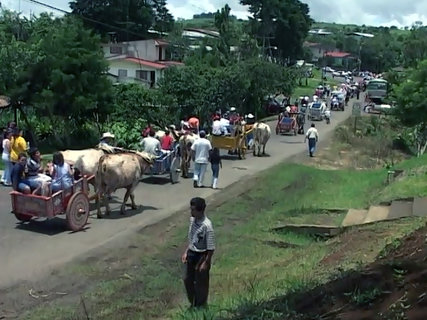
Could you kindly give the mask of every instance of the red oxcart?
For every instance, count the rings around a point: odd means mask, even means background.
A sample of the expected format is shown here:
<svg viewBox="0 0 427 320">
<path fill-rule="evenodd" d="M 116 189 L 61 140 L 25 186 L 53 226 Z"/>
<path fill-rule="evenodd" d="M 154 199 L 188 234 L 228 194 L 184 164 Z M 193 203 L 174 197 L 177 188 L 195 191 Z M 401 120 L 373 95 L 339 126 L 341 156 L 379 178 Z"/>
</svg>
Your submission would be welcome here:
<svg viewBox="0 0 427 320">
<path fill-rule="evenodd" d="M 94 176 L 87 177 L 85 176 L 74 182 L 73 186 L 67 189 L 58 191 L 49 197 L 29 194 L 25 194 L 15 191 L 11 191 L 12 212 L 19 221 L 29 221 L 33 217 L 43 217 L 52 218 L 57 215 L 65 213 L 68 227 L 73 231 L 79 231 L 86 225 L 89 215 L 89 199 L 88 194 L 89 192 L 88 183 Z"/>
<path fill-rule="evenodd" d="M 290 112 L 288 117 L 282 115 L 279 117 L 278 122 L 276 126 L 276 135 L 281 134 L 290 133 L 294 135 L 297 135 L 298 127 L 296 116 L 296 114 Z"/>
</svg>

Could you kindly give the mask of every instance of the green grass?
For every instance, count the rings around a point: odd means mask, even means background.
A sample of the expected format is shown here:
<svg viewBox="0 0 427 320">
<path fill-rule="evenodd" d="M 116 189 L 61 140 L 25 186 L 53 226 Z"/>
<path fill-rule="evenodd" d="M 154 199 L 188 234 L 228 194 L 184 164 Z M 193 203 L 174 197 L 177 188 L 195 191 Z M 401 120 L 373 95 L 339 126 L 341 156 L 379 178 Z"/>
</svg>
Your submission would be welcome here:
<svg viewBox="0 0 427 320">
<path fill-rule="evenodd" d="M 414 158 L 396 165 L 394 169 L 399 169 L 404 170 L 402 176 L 398 177 L 395 181 L 381 191 L 378 198 L 382 201 L 387 201 L 399 198 L 418 197 L 427 196 L 427 154 L 426 154 L 418 158 Z"/>
<path fill-rule="evenodd" d="M 216 319 L 220 317 L 231 318 L 237 314 L 264 314 L 260 317 L 265 319 L 271 310 L 258 309 L 259 304 L 290 292 L 301 290 L 326 281 L 336 273 L 336 267 L 346 270 L 363 265 L 372 259 L 389 243 L 425 223 L 422 219 L 404 219 L 397 222 L 386 222 L 362 227 L 378 237 L 362 243 L 367 246 L 350 252 L 339 265 L 321 267 L 320 261 L 342 245 L 338 237 L 326 241 L 290 232 L 282 233 L 270 231 L 274 227 L 288 222 L 311 223 L 318 219 L 339 225 L 343 217 L 342 213 L 329 213 L 321 208 L 361 208 L 377 202 L 384 187 L 384 170 L 357 171 L 353 170 L 339 170 L 327 171 L 296 164 L 282 164 L 265 172 L 257 181 L 254 188 L 209 211 L 208 215 L 214 223 L 217 241 L 217 249 L 211 274 L 211 288 L 210 309 L 199 311 L 187 310 L 181 279 L 182 269 L 176 247 L 184 244 L 188 221 L 184 217 L 169 234 L 164 244 L 152 245 L 150 252 L 131 251 L 140 257 L 138 267 L 121 271 L 113 277 L 105 274 L 101 266 L 90 267 L 68 268 L 72 276 L 92 276 L 96 279 L 105 278 L 83 294 L 88 306 L 91 319 L 148 319 L 159 318 L 192 319 Z M 80 304 L 72 309 L 55 304 L 50 306 L 42 305 L 27 314 L 27 319 L 47 319 L 49 315 L 57 315 L 61 309 L 61 316 L 51 318 L 64 319 L 76 318 L 83 311 Z M 400 165 L 411 170 L 423 164 L 423 160 L 410 160 Z M 146 235 L 140 234 L 135 238 L 140 244 L 147 240 Z M 276 246 L 271 243 L 291 244 L 287 247 Z M 117 252 L 118 260 L 123 252 Z M 349 230 L 359 236 L 360 232 Z"/>
</svg>

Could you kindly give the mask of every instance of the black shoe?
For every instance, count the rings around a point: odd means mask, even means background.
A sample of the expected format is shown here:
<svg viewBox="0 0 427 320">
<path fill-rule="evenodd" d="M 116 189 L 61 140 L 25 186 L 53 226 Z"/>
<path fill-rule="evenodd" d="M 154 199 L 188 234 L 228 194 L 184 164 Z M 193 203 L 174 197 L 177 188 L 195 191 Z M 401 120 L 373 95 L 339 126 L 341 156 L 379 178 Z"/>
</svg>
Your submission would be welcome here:
<svg viewBox="0 0 427 320">
<path fill-rule="evenodd" d="M 193 180 L 193 186 L 194 188 L 198 188 L 197 181 Z"/>
<path fill-rule="evenodd" d="M 313 157 L 313 153 L 311 151 L 309 155 L 311 157 Z"/>
</svg>

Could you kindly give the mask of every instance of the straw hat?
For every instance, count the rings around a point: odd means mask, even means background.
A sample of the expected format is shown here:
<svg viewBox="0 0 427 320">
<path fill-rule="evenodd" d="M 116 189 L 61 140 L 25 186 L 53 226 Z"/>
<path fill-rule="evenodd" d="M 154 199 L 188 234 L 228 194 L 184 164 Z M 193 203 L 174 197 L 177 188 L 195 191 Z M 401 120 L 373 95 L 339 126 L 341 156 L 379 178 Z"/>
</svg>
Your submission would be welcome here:
<svg viewBox="0 0 427 320">
<path fill-rule="evenodd" d="M 105 134 L 104 132 L 101 138 L 101 140 L 103 139 L 110 138 L 114 139 L 115 138 L 114 134 L 113 134 L 109 132 L 105 132 Z"/>
</svg>

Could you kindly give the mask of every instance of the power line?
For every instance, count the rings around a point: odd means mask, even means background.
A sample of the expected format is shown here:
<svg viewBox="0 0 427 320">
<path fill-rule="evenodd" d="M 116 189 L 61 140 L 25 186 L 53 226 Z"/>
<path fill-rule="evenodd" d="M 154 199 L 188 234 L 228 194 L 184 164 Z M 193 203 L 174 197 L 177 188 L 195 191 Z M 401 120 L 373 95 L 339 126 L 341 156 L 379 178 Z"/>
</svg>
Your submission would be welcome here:
<svg viewBox="0 0 427 320">
<path fill-rule="evenodd" d="M 84 20 L 108 27 L 120 31 L 126 32 L 133 35 L 140 37 L 142 35 L 135 32 L 131 31 L 127 29 L 122 28 L 106 23 L 86 17 L 82 15 L 77 15 Z M 58 8 L 48 4 L 46 4 L 36 0 L 24 0 L 50 9 L 51 9 L 62 13 L 72 15 L 76 15 L 72 12 L 69 12 L 65 10 Z"/>
</svg>

